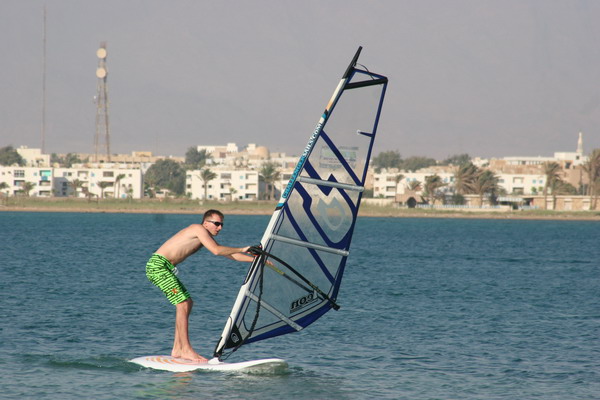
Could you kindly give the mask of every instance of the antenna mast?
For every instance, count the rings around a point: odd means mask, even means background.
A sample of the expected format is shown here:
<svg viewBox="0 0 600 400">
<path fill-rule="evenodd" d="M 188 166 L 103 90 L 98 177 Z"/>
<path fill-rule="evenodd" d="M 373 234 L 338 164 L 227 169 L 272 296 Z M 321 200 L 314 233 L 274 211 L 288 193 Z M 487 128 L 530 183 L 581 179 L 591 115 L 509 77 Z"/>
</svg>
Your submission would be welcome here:
<svg viewBox="0 0 600 400">
<path fill-rule="evenodd" d="M 97 84 L 97 93 L 95 99 L 97 108 L 96 111 L 96 130 L 94 142 L 95 152 L 95 162 L 98 162 L 99 156 L 100 137 L 104 137 L 104 142 L 103 146 L 106 154 L 106 161 L 110 161 L 110 135 L 109 124 L 108 103 L 107 70 L 106 61 L 107 57 L 106 42 L 101 42 L 100 47 L 97 51 L 98 63 L 98 67 L 96 71 L 96 75 L 98 79 Z"/>
<path fill-rule="evenodd" d="M 45 140 L 46 118 L 46 5 L 44 5 L 43 12 L 43 46 L 42 69 L 42 111 L 41 134 L 41 153 L 44 154 L 45 152 Z"/>
</svg>

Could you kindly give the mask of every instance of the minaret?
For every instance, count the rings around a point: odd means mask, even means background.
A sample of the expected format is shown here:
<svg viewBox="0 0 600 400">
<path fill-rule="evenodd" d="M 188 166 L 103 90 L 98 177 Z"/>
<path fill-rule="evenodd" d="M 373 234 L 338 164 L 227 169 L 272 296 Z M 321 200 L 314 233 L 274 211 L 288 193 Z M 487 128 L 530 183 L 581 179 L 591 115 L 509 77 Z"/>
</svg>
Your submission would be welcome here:
<svg viewBox="0 0 600 400">
<path fill-rule="evenodd" d="M 583 141 L 582 132 L 579 132 L 579 136 L 578 141 L 576 153 L 576 159 L 579 160 L 579 165 L 584 162 L 583 149 Z M 584 194 L 583 183 L 583 168 L 579 168 L 579 174 L 580 172 L 579 181 L 579 189 L 578 194 Z"/>
</svg>

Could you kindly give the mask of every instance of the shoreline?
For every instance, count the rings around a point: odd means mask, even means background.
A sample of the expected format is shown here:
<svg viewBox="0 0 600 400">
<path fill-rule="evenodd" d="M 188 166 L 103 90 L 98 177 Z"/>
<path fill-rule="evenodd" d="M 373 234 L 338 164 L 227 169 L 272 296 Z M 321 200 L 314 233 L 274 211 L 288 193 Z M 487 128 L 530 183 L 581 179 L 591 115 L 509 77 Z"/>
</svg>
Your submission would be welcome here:
<svg viewBox="0 0 600 400">
<path fill-rule="evenodd" d="M 398 209 L 386 207 L 365 207 L 359 211 L 359 217 L 408 218 L 486 219 L 517 220 L 545 220 L 568 221 L 600 221 L 600 212 L 575 212 L 553 211 L 528 212 L 520 211 L 494 212 L 486 211 L 457 211 L 435 210 Z M 212 204 L 180 207 L 176 203 L 169 207 L 152 208 L 139 205 L 132 207 L 101 207 L 93 203 L 86 206 L 70 206 L 14 205 L 0 205 L 0 212 L 43 212 L 102 213 L 135 214 L 201 214 L 209 208 L 218 208 L 226 215 L 271 215 L 275 209 L 264 204 L 260 207 L 231 207 L 231 204 Z"/>
</svg>

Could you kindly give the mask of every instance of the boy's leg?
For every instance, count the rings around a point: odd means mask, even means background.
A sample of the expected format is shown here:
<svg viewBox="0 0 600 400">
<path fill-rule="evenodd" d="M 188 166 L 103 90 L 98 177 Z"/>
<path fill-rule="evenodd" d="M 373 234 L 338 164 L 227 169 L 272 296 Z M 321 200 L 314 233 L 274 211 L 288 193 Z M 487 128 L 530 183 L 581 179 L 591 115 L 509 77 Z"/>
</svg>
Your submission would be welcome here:
<svg viewBox="0 0 600 400">
<path fill-rule="evenodd" d="M 189 319 L 193 306 L 193 302 L 191 298 L 189 298 L 184 301 L 176 305 L 176 318 L 175 331 L 174 346 L 172 352 L 172 356 L 185 359 L 197 361 L 207 361 L 207 359 L 201 356 L 193 350 L 189 338 Z"/>
</svg>

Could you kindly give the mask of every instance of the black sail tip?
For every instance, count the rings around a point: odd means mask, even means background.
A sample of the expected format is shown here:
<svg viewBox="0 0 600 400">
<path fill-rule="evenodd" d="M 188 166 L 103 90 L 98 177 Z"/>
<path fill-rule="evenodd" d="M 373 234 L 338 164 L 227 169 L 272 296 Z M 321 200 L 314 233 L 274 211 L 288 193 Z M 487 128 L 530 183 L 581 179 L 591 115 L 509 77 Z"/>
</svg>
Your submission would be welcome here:
<svg viewBox="0 0 600 400">
<path fill-rule="evenodd" d="M 352 70 L 355 66 L 357 62 L 361 52 L 362 48 L 362 46 L 359 46 L 352 60 L 342 78 L 345 79 L 349 76 Z"/>
</svg>

